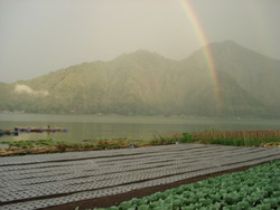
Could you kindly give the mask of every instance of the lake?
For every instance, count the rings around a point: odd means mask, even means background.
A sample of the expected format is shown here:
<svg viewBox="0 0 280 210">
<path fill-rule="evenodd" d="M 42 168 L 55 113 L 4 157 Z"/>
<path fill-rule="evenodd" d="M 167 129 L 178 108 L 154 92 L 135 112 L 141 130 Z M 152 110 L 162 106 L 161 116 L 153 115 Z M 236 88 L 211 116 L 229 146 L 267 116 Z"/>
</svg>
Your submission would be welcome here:
<svg viewBox="0 0 280 210">
<path fill-rule="evenodd" d="M 130 116 L 108 115 L 61 115 L 39 114 L 27 114 L 5 113 L 0 113 L 0 129 L 14 129 L 15 127 L 34 128 L 46 128 L 48 125 L 52 128 L 68 128 L 68 133 L 54 133 L 50 134 L 44 133 L 21 134 L 18 136 L 8 136 L 0 137 L 0 142 L 4 140 L 17 140 L 40 139 L 52 138 L 52 139 L 65 141 L 78 142 L 84 140 L 120 138 L 137 139 L 150 139 L 156 136 L 160 136 L 173 135 L 177 133 L 214 129 L 219 130 L 239 130 L 274 129 L 279 129 L 280 120 L 246 119 L 225 119 L 179 116 Z"/>
</svg>

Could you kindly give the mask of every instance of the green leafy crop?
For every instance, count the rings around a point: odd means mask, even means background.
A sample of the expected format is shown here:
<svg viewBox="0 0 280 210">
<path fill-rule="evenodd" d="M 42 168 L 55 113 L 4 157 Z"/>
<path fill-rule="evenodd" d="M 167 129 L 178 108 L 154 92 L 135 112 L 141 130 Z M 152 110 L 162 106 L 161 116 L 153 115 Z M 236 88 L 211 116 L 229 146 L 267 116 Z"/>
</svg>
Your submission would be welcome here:
<svg viewBox="0 0 280 210">
<path fill-rule="evenodd" d="M 280 209 L 280 161 L 274 161 L 272 162 L 255 167 L 243 172 L 235 173 L 205 180 L 195 183 L 187 185 L 183 185 L 179 187 L 162 192 L 160 192 L 138 199 L 135 198 L 129 201 L 122 202 L 119 206 L 114 206 L 106 209 L 123 210 L 193 210 L 197 209 L 218 210 L 245 210 L 250 209 L 263 210 Z"/>
</svg>

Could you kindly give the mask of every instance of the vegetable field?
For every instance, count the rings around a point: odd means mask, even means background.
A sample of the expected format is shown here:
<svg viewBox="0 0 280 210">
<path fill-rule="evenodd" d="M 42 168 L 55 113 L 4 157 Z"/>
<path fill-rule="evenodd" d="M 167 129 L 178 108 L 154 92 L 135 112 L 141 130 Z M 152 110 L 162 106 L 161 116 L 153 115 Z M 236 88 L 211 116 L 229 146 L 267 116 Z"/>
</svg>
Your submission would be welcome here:
<svg viewBox="0 0 280 210">
<path fill-rule="evenodd" d="M 248 147 L 240 147 L 216 145 L 194 144 L 176 144 L 169 145 L 137 148 L 99 151 L 73 152 L 5 157 L 0 157 L 0 210 L 33 210 L 37 209 L 54 210 L 74 209 L 78 206 L 85 208 L 108 207 L 139 196 L 149 195 L 153 193 L 180 186 L 184 183 L 188 183 L 192 180 L 201 180 L 213 174 L 220 174 L 280 159 L 280 149 L 276 148 Z M 199 205 L 228 205 L 232 202 L 241 202 L 242 194 L 236 189 L 230 187 L 244 186 L 245 181 L 251 181 L 248 186 L 254 185 L 254 194 L 249 191 L 243 192 L 251 195 L 255 198 L 264 191 L 263 187 L 275 187 L 280 180 L 273 177 L 280 172 L 276 170 L 279 164 L 267 166 L 267 170 L 254 171 L 250 174 L 239 179 L 231 178 L 220 181 L 209 181 L 181 188 L 161 194 L 139 200 L 134 200 L 130 203 L 123 203 L 122 209 L 142 209 L 171 208 L 178 209 L 182 206 L 192 208 L 197 208 L 192 204 Z M 260 202 L 251 204 L 251 206 L 264 204 Z M 215 196 L 215 202 L 208 196 Z M 260 177 L 263 181 L 257 181 Z M 270 194 L 266 198 L 272 198 Z M 232 201 L 229 199 L 237 199 Z"/>
<path fill-rule="evenodd" d="M 202 181 L 192 184 L 181 186 L 177 188 L 168 190 L 164 192 L 160 192 L 140 199 L 133 199 L 129 201 L 123 202 L 118 206 L 107 208 L 109 210 L 173 210 L 193 210 L 197 209 L 214 210 L 220 209 L 227 210 L 258 209 L 263 210 L 280 209 L 280 161 L 276 161 L 255 167 L 243 172 L 235 173 Z M 100 208 L 99 210 L 104 210 Z"/>
</svg>

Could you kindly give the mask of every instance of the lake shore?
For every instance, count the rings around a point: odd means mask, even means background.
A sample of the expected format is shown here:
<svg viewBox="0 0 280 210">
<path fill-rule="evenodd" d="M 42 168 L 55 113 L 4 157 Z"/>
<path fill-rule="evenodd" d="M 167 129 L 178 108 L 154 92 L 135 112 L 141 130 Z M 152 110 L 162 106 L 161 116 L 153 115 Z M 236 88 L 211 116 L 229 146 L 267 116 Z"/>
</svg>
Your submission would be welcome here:
<svg viewBox="0 0 280 210">
<path fill-rule="evenodd" d="M 56 141 L 52 139 L 29 140 L 13 141 L 4 141 L 0 142 L 5 147 L 0 147 L 0 156 L 7 156 L 33 154 L 54 153 L 84 151 L 107 150 L 113 149 L 132 148 L 145 147 L 157 145 L 164 145 L 188 143 L 215 144 L 222 145 L 243 146 L 266 147 L 280 147 L 280 131 L 274 130 L 241 131 L 219 131 L 211 130 L 209 131 L 193 132 L 177 134 L 170 136 L 161 136 L 155 137 L 151 140 L 130 140 L 125 138 L 113 139 L 89 140 L 84 140 L 78 143 L 74 143 L 61 141 Z"/>
</svg>

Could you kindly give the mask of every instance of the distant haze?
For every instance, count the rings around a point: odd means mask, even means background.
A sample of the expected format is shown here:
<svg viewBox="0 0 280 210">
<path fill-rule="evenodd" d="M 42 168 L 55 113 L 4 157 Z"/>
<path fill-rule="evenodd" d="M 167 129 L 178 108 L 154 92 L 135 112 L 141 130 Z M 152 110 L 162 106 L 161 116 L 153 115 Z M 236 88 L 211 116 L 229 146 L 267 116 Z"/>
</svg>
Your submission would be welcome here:
<svg viewBox="0 0 280 210">
<path fill-rule="evenodd" d="M 143 50 L 139 50 L 132 53 L 124 54 L 111 61 L 95 62 L 90 62 L 72 66 L 29 80 L 8 84 L 0 83 L 0 112 L 19 112 L 63 114 L 67 113 L 76 114 L 99 114 L 146 115 L 163 115 L 168 116 L 173 115 L 235 117 L 270 117 L 279 118 L 280 97 L 279 93 L 280 75 L 280 60 L 272 59 L 248 49 L 232 41 L 213 43 L 209 45 L 212 50 L 212 56 L 215 61 L 216 72 L 214 77 L 205 58 L 206 47 L 202 48 L 183 60 L 177 61 L 166 58 L 158 54 Z"/>
<path fill-rule="evenodd" d="M 22 79 L 29 79 L 71 65 L 94 60 L 109 60 L 123 53 L 131 52 L 141 48 L 157 52 L 169 58 L 180 59 L 187 57 L 195 50 L 202 46 L 196 35 L 191 22 L 181 4 L 181 0 L 82 0 L 78 1 L 64 0 L 0 0 L 0 82 L 11 82 Z M 244 46 L 271 57 L 280 58 L 280 49 L 279 45 L 280 29 L 279 25 L 280 15 L 280 0 L 266 0 L 194 0 L 189 2 L 193 5 L 202 27 L 205 31 L 210 42 L 228 40 L 233 40 Z M 21 87 L 21 91 L 35 91 Z"/>
</svg>

